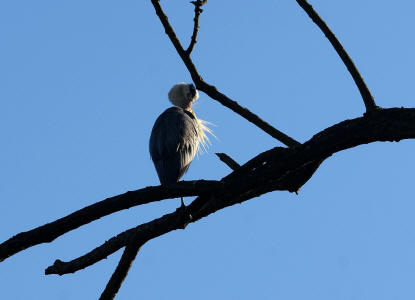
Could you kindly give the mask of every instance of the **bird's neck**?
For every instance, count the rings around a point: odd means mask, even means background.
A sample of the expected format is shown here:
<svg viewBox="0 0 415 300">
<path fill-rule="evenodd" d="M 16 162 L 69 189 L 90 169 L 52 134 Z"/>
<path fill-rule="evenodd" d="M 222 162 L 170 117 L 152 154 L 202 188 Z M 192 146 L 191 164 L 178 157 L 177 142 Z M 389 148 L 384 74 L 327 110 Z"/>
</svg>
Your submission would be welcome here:
<svg viewBox="0 0 415 300">
<path fill-rule="evenodd" d="M 184 109 L 188 111 L 192 114 L 192 115 L 196 117 L 196 116 L 190 104 L 185 108 Z"/>
</svg>

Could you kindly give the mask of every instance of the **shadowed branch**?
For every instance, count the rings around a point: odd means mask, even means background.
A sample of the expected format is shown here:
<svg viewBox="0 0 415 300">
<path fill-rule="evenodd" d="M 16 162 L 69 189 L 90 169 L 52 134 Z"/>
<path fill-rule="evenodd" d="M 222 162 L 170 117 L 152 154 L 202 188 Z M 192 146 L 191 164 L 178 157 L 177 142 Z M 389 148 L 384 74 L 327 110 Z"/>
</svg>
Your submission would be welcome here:
<svg viewBox="0 0 415 300">
<path fill-rule="evenodd" d="M 111 238 L 101 245 L 84 255 L 69 262 L 64 262 L 60 260 L 56 260 L 53 265 L 49 266 L 45 271 L 45 275 L 54 274 L 62 275 L 65 274 L 72 273 L 90 266 L 112 254 L 128 244 L 132 239 L 137 244 L 142 245 L 148 241 L 161 235 L 177 229 L 182 229 L 191 221 L 190 218 L 191 211 L 188 206 L 186 209 L 178 208 L 175 212 L 167 214 L 161 217 L 125 231 Z"/>
<path fill-rule="evenodd" d="M 57 261 L 46 270 L 47 274 L 61 274 L 71 273 L 89 266 L 126 246 L 129 240 L 134 236 L 142 243 L 171 231 L 184 228 L 189 222 L 195 222 L 225 207 L 240 203 L 269 192 L 277 190 L 286 190 L 295 192 L 310 179 L 323 160 L 340 151 L 376 141 L 397 141 L 410 138 L 415 138 L 415 109 L 394 108 L 377 111 L 367 116 L 345 121 L 324 130 L 316 135 L 300 147 L 293 149 L 277 147 L 260 154 L 243 165 L 235 171 L 222 179 L 223 189 L 217 192 L 200 196 L 189 205 L 185 211 L 179 209 L 162 217 L 123 232 L 81 257 L 68 262 Z"/>
<path fill-rule="evenodd" d="M 126 192 L 126 193 L 109 198 L 86 207 L 62 218 L 55 221 L 25 232 L 20 233 L 6 241 L 0 244 L 0 261 L 1 261 L 21 251 L 33 246 L 43 243 L 48 243 L 60 236 L 83 225 L 87 224 L 109 214 L 136 206 L 171 198 L 176 198 L 182 196 L 196 196 L 207 192 L 211 192 L 216 189 L 221 189 L 221 184 L 217 181 L 210 181 L 201 180 L 197 181 L 184 181 L 167 186 L 161 186 L 147 187 L 139 190 Z"/>
</svg>

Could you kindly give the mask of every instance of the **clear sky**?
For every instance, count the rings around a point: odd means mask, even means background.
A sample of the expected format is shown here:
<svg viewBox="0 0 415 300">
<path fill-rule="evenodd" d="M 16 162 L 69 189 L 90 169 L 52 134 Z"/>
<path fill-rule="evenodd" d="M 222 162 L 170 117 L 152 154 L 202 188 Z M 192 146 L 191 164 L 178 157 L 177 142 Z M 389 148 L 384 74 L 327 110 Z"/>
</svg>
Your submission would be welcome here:
<svg viewBox="0 0 415 300">
<path fill-rule="evenodd" d="M 190 82 L 190 77 L 167 37 L 149 1 L 84 1 L 21 0 L 0 1 L 0 240 L 51 221 L 104 198 L 159 183 L 148 153 L 148 140 L 153 123 L 159 114 L 168 107 L 167 92 L 176 82 Z M 414 141 L 402 141 L 398 143 L 375 143 L 339 153 L 328 159 L 297 195 L 286 192 L 275 192 L 223 210 L 188 227 L 151 241 L 143 247 L 116 299 L 389 299 L 415 299 L 415 292 Z M 210 0 L 201 15 L 199 39 L 192 56 L 204 79 L 281 130 L 300 141 L 306 141 L 319 131 L 345 119 L 362 116 L 365 107 L 349 74 L 323 35 L 293 0 L 256 2 Z M 415 2 L 410 0 L 386 1 L 314 1 L 312 4 L 340 39 L 362 73 L 378 104 L 384 107 L 414 107 Z M 181 201 L 172 199 L 114 214 L 69 233 L 51 243 L 33 247 L 0 263 L 1 299 L 97 299 L 119 260 L 120 251 L 86 270 L 60 277 L 43 275 L 44 269 L 56 259 L 68 260 L 80 256 L 119 232 L 174 210 Z M 213 154 L 224 151 L 242 164 L 259 153 L 281 144 L 231 111 L 202 94 L 194 109 L 200 118 L 216 124 L 213 128 L 216 135 L 208 152 L 196 158 L 184 179 L 219 179 L 231 171 Z M 170 20 L 184 44 L 188 44 L 192 28 L 193 6 L 186 1 L 162 1 Z"/>
</svg>

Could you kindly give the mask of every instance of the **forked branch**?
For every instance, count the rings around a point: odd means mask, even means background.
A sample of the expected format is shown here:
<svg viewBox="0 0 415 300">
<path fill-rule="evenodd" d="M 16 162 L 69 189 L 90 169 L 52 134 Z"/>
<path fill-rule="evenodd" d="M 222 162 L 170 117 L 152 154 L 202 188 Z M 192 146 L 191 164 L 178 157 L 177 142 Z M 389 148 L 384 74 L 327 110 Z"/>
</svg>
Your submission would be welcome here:
<svg viewBox="0 0 415 300">
<path fill-rule="evenodd" d="M 125 193 L 117 196 L 111 197 L 86 207 L 62 218 L 29 231 L 20 233 L 6 241 L 0 244 L 0 261 L 1 261 L 21 251 L 38 244 L 50 242 L 62 235 L 81 226 L 118 211 L 140 205 L 171 198 L 176 198 L 182 196 L 195 196 L 223 188 L 219 181 L 210 181 L 200 180 L 198 181 L 183 181 L 166 187 L 164 186 L 147 187 L 142 189 Z"/>
<path fill-rule="evenodd" d="M 151 0 L 157 14 L 165 30 L 165 31 L 189 72 L 197 88 L 205 93 L 210 97 L 225 106 L 229 108 L 270 135 L 284 144 L 289 147 L 294 147 L 300 145 L 300 143 L 272 126 L 244 107 L 240 106 L 237 102 L 229 98 L 225 95 L 218 91 L 216 87 L 205 82 L 202 78 L 189 55 L 183 48 L 168 19 L 161 7 L 159 0 Z"/>
<path fill-rule="evenodd" d="M 240 203 L 271 191 L 280 190 L 297 191 L 304 183 L 308 181 L 324 159 L 328 158 L 334 153 L 360 145 L 377 141 L 397 141 L 409 138 L 415 138 L 415 109 L 399 109 L 395 108 L 377 111 L 365 117 L 345 121 L 324 130 L 298 148 L 292 149 L 277 147 L 260 154 L 221 180 L 222 190 L 200 196 L 189 205 L 186 211 L 179 209 L 162 217 L 123 232 L 81 257 L 68 262 L 57 261 L 47 269 L 46 274 L 61 274 L 72 273 L 91 265 L 126 246 L 133 237 L 143 243 L 174 230 L 181 229 L 189 222 L 195 222 L 225 207 Z"/>
</svg>

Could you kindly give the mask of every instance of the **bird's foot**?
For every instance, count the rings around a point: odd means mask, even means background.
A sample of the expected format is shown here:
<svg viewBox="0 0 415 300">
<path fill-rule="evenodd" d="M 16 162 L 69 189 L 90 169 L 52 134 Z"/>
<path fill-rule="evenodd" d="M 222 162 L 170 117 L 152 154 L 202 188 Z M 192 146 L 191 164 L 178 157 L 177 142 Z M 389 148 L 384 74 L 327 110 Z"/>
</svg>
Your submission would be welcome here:
<svg viewBox="0 0 415 300">
<path fill-rule="evenodd" d="M 181 197 L 181 204 L 180 209 L 187 209 L 187 207 L 184 202 L 183 197 Z M 192 214 L 189 214 L 190 220 L 191 221 L 193 219 L 191 215 Z"/>
<path fill-rule="evenodd" d="M 183 196 L 181 199 L 181 206 L 176 210 L 179 211 L 186 215 L 187 213 L 188 217 L 188 221 L 183 225 L 183 229 L 187 228 L 186 227 L 193 219 L 192 215 L 188 212 L 188 206 L 186 206 L 183 200 Z"/>
<path fill-rule="evenodd" d="M 188 214 L 189 220 L 189 222 L 193 220 L 193 218 L 191 214 L 189 213 L 188 212 L 188 206 L 182 205 L 178 208 L 177 207 L 177 211 L 180 211 L 185 214 Z"/>
</svg>

